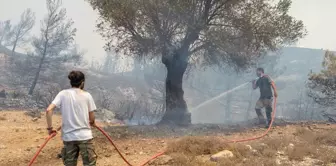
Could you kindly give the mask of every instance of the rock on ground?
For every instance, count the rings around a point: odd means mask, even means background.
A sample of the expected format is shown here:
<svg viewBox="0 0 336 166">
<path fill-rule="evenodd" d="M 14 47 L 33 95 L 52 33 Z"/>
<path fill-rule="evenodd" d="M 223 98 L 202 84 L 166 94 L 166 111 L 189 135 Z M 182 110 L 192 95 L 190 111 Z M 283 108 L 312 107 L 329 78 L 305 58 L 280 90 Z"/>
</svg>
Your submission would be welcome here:
<svg viewBox="0 0 336 166">
<path fill-rule="evenodd" d="M 211 156 L 210 159 L 212 161 L 217 161 L 221 159 L 227 158 L 231 158 L 235 156 L 234 155 L 231 151 L 227 150 L 223 150 L 223 151 L 217 153 Z"/>
</svg>

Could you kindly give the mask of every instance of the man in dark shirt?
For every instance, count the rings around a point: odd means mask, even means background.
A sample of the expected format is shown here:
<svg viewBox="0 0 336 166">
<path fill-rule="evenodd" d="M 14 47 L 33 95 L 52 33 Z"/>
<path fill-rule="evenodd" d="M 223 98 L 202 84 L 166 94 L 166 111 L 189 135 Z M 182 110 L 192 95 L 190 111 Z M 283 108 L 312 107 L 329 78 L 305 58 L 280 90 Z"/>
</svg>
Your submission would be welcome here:
<svg viewBox="0 0 336 166">
<path fill-rule="evenodd" d="M 257 68 L 256 73 L 259 78 L 258 79 L 253 81 L 253 89 L 259 88 L 260 90 L 260 97 L 256 104 L 255 108 L 259 121 L 260 124 L 265 124 L 265 120 L 263 114 L 261 113 L 261 109 L 265 107 L 266 111 L 267 121 L 267 127 L 269 126 L 272 118 L 271 115 L 272 115 L 272 111 L 273 95 L 272 90 L 273 88 L 274 96 L 275 97 L 277 97 L 277 93 L 274 82 L 273 82 L 269 76 L 264 74 L 264 69 L 262 68 Z"/>
</svg>

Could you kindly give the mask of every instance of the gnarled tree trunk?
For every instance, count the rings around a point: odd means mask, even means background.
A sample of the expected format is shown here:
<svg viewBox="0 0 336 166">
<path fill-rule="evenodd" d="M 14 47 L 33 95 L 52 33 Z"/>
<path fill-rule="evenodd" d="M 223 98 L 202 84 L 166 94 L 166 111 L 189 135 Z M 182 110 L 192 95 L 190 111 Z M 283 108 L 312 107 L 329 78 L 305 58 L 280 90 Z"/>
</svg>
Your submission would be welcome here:
<svg viewBox="0 0 336 166">
<path fill-rule="evenodd" d="M 191 123 L 191 116 L 189 112 L 188 111 L 187 105 L 184 99 L 184 93 L 182 85 L 183 81 L 183 76 L 187 68 L 188 63 L 186 59 L 187 58 L 180 58 L 179 54 L 177 53 L 178 54 L 174 54 L 173 58 L 170 59 L 164 62 L 165 65 L 167 69 L 167 74 L 165 83 L 166 93 L 166 110 L 164 115 L 161 121 L 161 124 L 168 124 L 187 125 Z"/>
</svg>

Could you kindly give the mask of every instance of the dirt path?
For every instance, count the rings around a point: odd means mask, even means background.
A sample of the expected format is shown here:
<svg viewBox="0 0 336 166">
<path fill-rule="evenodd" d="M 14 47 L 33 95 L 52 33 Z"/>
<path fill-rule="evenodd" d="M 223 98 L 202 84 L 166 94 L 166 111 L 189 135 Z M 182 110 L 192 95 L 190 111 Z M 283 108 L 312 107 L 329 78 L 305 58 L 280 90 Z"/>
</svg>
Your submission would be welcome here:
<svg viewBox="0 0 336 166">
<path fill-rule="evenodd" d="M 13 112 L 1 111 L 0 116 L 0 166 L 23 166 L 27 165 L 39 147 L 45 140 L 47 136 L 46 125 L 44 115 L 39 119 L 33 122 L 33 118 L 26 115 L 22 112 L 11 111 Z M 128 137 L 116 139 L 116 143 L 132 164 L 138 165 L 155 154 L 166 148 L 168 141 L 176 140 L 176 136 L 173 137 L 136 137 L 130 138 Z M 126 165 L 118 155 L 114 149 L 100 133 L 95 132 L 95 145 L 98 156 L 98 166 L 121 166 Z M 34 165 L 37 166 L 61 166 L 62 162 L 61 159 L 57 159 L 57 154 L 61 151 L 62 146 L 60 134 L 50 141 L 38 157 Z M 223 140 L 228 139 L 246 138 L 262 134 L 265 129 L 252 129 L 242 133 L 235 133 L 229 136 L 225 133 L 215 133 L 214 137 L 219 138 Z M 299 126 L 287 126 L 283 127 L 275 127 L 266 138 L 273 138 L 271 137 L 281 138 L 294 133 Z M 334 130 L 336 127 L 333 125 L 313 125 L 314 129 L 323 130 Z M 60 118 L 57 114 L 53 120 L 54 127 L 61 125 Z M 109 132 L 114 132 L 110 128 Z M 115 135 L 117 133 L 111 133 L 111 135 Z M 82 165 L 80 162 L 78 165 Z"/>
<path fill-rule="evenodd" d="M 27 165 L 39 147 L 45 140 L 47 136 L 45 119 L 43 117 L 34 122 L 33 123 L 32 118 L 24 114 L 24 112 L 0 112 L 0 166 L 16 166 Z M 165 144 L 165 140 L 159 139 L 128 139 L 126 140 L 117 140 L 116 143 L 126 156 L 133 163 L 141 163 L 146 159 L 153 155 L 161 149 L 164 149 Z M 98 165 L 101 166 L 120 166 L 125 165 L 124 163 L 111 146 L 102 135 L 95 133 L 96 137 L 95 141 L 96 151 L 99 156 Z M 51 140 L 40 154 L 34 164 L 36 166 L 62 166 L 62 161 L 56 157 L 62 147 L 62 143 L 59 133 L 56 137 Z M 53 120 L 54 126 L 60 126 L 60 117 L 56 116 Z"/>
</svg>

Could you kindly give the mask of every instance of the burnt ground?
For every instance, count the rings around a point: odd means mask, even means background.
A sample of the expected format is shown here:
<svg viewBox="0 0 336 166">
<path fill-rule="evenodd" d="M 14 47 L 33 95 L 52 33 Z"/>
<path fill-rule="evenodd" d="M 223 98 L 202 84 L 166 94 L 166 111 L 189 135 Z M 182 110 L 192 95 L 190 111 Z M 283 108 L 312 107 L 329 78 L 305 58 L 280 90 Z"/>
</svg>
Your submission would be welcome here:
<svg viewBox="0 0 336 166">
<path fill-rule="evenodd" d="M 260 135 L 265 131 L 264 126 L 254 126 L 252 121 L 245 124 L 228 126 L 207 124 L 199 125 L 192 125 L 187 127 L 169 126 L 110 126 L 107 124 L 98 124 L 104 126 L 122 152 L 134 165 L 138 165 L 147 159 L 161 151 L 167 151 L 166 155 L 152 162 L 151 165 L 188 165 L 192 166 L 225 165 L 326 165 L 332 165 L 336 160 L 336 154 L 334 146 L 336 146 L 336 125 L 319 122 L 291 123 L 281 120 L 277 120 L 275 125 L 266 137 L 258 140 L 244 143 L 228 144 L 224 142 L 230 139 L 237 139 L 248 138 Z M 21 111 L 0 111 L 0 165 L 8 166 L 15 165 L 13 166 L 27 165 L 29 161 L 39 147 L 44 141 L 47 135 L 45 128 L 45 123 L 44 114 L 39 118 L 34 118 Z M 121 159 L 116 152 L 103 135 L 95 131 L 95 145 L 98 156 L 98 166 L 121 166 L 126 165 Z M 33 165 L 40 166 L 57 166 L 62 165 L 62 161 L 56 157 L 62 147 L 62 143 L 59 134 L 47 144 Z M 233 157 L 229 159 L 224 159 L 216 162 L 210 161 L 210 156 L 222 150 L 228 150 L 233 153 Z M 61 124 L 60 117 L 57 114 L 53 119 L 55 127 Z"/>
</svg>

